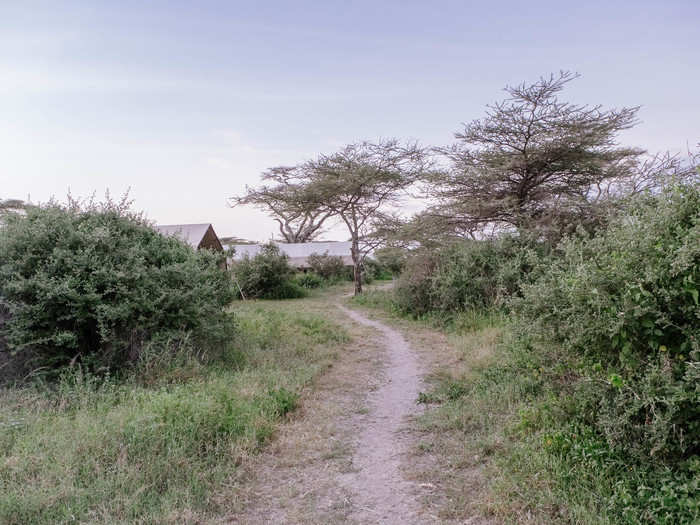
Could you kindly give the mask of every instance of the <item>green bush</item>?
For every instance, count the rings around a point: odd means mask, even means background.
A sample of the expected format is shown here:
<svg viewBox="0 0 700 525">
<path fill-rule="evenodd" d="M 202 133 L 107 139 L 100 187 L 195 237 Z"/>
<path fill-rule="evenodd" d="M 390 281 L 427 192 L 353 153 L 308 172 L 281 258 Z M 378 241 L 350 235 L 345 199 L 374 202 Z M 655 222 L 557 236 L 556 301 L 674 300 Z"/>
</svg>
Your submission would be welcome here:
<svg viewBox="0 0 700 525">
<path fill-rule="evenodd" d="M 367 257 L 363 262 L 362 268 L 363 280 L 369 284 L 375 280 L 388 280 L 392 279 L 393 274 L 386 268 L 375 258 Z"/>
<path fill-rule="evenodd" d="M 376 267 L 371 263 L 371 259 L 363 261 L 361 268 L 361 280 L 363 284 L 371 284 L 378 277 L 375 273 Z"/>
<path fill-rule="evenodd" d="M 223 310 L 233 298 L 229 276 L 221 268 L 222 256 L 207 251 L 197 252 L 178 240 L 161 236 L 141 216 L 128 211 L 125 205 L 108 202 L 81 206 L 74 201 L 65 206 L 54 203 L 27 208 L 26 215 L 9 215 L 0 231 L 0 299 L 9 315 L 1 329 L 0 338 L 5 338 L 10 352 L 27 366 L 52 370 L 77 361 L 94 368 L 117 368 L 138 359 L 145 346 L 166 343 L 171 347 L 182 338 L 213 348 L 229 338 L 232 324 Z"/>
<path fill-rule="evenodd" d="M 407 261 L 403 272 L 395 284 L 394 290 L 396 305 L 401 311 L 417 316 L 423 315 L 433 310 L 433 304 L 431 296 L 433 281 L 433 275 L 436 270 L 439 257 L 435 252 L 422 251 L 411 256 Z"/>
<path fill-rule="evenodd" d="M 584 358 L 588 368 L 582 374 L 591 380 L 585 383 L 588 421 L 605 437 L 610 445 L 636 458 L 677 463 L 700 454 L 700 309 L 698 296 L 700 288 L 700 187 L 679 187 L 656 197 L 646 197 L 633 203 L 628 212 L 612 222 L 608 230 L 592 238 L 584 237 L 565 240 L 561 245 L 562 257 L 551 259 L 545 272 L 533 283 L 523 287 L 523 299 L 514 301 L 523 340 L 558 344 Z"/>
<path fill-rule="evenodd" d="M 500 307 L 506 304 L 508 298 L 519 293 L 521 283 L 537 265 L 544 250 L 542 246 L 514 236 L 507 236 L 497 240 L 471 241 L 451 245 L 434 251 L 422 251 L 411 256 L 408 260 L 396 286 L 396 295 L 398 306 L 408 313 L 418 316 L 434 311 L 450 315 L 456 312 L 478 309 Z"/>
<path fill-rule="evenodd" d="M 262 298 L 277 300 L 301 298 L 306 297 L 308 294 L 305 288 L 303 288 L 298 284 L 290 279 L 281 283 L 278 287 L 271 290 Z"/>
<path fill-rule="evenodd" d="M 298 274 L 295 278 L 295 282 L 303 288 L 308 289 L 313 289 L 321 287 L 324 283 L 324 279 L 318 275 L 311 272 Z"/>
<path fill-rule="evenodd" d="M 239 289 L 239 294 L 246 298 L 275 299 L 284 299 L 304 297 L 306 293 L 302 287 L 292 281 L 294 271 L 289 265 L 287 255 L 280 252 L 280 248 L 271 242 L 262 247 L 261 252 L 251 258 L 247 255 L 241 260 L 233 264 L 232 272 L 233 278 Z"/>
<path fill-rule="evenodd" d="M 348 278 L 348 273 L 343 260 L 341 256 L 330 256 L 327 252 L 323 254 L 313 253 L 308 256 L 308 264 L 316 274 L 327 280 L 336 280 L 342 278 Z"/>
<path fill-rule="evenodd" d="M 392 276 L 399 276 L 404 269 L 409 255 L 409 251 L 405 249 L 392 247 L 384 247 L 377 249 L 374 253 L 374 258 L 377 262 L 383 271 L 388 272 Z"/>
</svg>

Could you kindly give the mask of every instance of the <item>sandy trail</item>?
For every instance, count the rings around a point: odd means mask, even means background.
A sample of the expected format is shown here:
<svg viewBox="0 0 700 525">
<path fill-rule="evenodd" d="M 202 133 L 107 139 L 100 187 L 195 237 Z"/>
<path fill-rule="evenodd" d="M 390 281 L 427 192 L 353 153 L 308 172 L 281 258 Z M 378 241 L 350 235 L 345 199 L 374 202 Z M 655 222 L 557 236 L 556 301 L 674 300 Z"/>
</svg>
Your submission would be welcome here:
<svg viewBox="0 0 700 525">
<path fill-rule="evenodd" d="M 368 398 L 368 415 L 363 429 L 357 439 L 352 463 L 355 470 L 343 475 L 341 482 L 351 495 L 353 507 L 350 517 L 361 523 L 394 524 L 411 524 L 428 523 L 420 517 L 421 511 L 416 484 L 406 480 L 402 472 L 402 464 L 405 457 L 410 451 L 413 440 L 405 428 L 407 418 L 418 413 L 417 399 L 421 388 L 421 369 L 417 357 L 401 333 L 377 321 L 371 320 L 356 311 L 338 306 L 345 314 L 357 323 L 373 328 L 381 334 L 383 346 L 386 350 L 386 365 L 382 384 Z"/>
</svg>

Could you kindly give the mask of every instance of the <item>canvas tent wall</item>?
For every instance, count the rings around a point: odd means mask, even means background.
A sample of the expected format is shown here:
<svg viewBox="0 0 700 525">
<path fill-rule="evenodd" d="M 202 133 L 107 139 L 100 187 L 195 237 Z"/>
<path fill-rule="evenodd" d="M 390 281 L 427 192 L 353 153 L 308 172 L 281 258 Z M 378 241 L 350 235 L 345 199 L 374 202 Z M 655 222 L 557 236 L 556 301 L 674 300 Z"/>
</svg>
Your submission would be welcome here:
<svg viewBox="0 0 700 525">
<path fill-rule="evenodd" d="M 308 256 L 312 254 L 326 254 L 341 257 L 345 265 L 349 267 L 353 266 L 351 251 L 351 242 L 341 242 L 329 241 L 327 242 L 293 243 L 274 243 L 279 247 L 280 251 L 288 256 L 290 265 L 297 268 L 304 269 L 309 268 L 308 260 Z M 234 261 L 242 259 L 244 256 L 253 257 L 260 252 L 262 245 L 258 244 L 235 244 L 229 246 L 235 249 Z"/>
</svg>

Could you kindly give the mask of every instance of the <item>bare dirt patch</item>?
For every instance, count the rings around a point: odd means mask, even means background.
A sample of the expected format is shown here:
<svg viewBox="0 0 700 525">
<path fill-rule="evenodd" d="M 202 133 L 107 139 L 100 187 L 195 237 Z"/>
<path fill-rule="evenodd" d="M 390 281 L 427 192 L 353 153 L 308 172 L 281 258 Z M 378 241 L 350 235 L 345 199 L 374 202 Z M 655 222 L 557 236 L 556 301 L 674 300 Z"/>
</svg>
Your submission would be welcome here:
<svg viewBox="0 0 700 525">
<path fill-rule="evenodd" d="M 370 320 L 355 311 L 340 307 L 354 322 L 373 328 L 380 333 L 386 356 L 384 375 L 381 386 L 369 395 L 367 402 L 369 412 L 356 443 L 353 461 L 354 471 L 344 475 L 341 481 L 352 496 L 353 510 L 351 515 L 357 522 L 386 524 L 427 523 L 429 518 L 425 516 L 420 501 L 420 486 L 408 480 L 401 470 L 414 441 L 407 419 L 418 411 L 417 401 L 421 386 L 422 371 L 416 355 L 400 332 L 377 321 Z"/>
</svg>

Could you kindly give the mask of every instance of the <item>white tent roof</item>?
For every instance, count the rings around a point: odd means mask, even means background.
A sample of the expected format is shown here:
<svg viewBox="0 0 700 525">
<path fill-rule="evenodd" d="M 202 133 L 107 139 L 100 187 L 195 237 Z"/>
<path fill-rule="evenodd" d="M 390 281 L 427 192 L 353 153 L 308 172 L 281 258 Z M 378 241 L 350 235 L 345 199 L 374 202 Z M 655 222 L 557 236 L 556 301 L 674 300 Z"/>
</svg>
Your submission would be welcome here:
<svg viewBox="0 0 700 525">
<path fill-rule="evenodd" d="M 187 243 L 191 246 L 196 249 L 198 248 L 207 231 L 211 225 L 209 222 L 205 224 L 193 224 L 171 225 L 158 225 L 155 227 L 158 232 L 165 236 L 175 236 Z"/>
<path fill-rule="evenodd" d="M 281 252 L 288 256 L 292 265 L 300 267 L 306 266 L 306 259 L 309 255 L 314 254 L 337 256 L 342 257 L 344 261 L 347 265 L 352 265 L 351 258 L 351 242 L 342 242 L 329 241 L 325 242 L 295 243 L 285 243 L 275 242 Z M 229 246 L 235 249 L 234 260 L 239 260 L 246 256 L 253 257 L 260 252 L 262 244 L 235 244 Z"/>
<path fill-rule="evenodd" d="M 241 259 L 245 256 L 253 257 L 259 253 L 261 249 L 262 245 L 258 244 L 234 244 L 230 245 L 227 245 L 227 247 L 235 249 L 234 259 Z"/>
<path fill-rule="evenodd" d="M 307 257 L 312 254 L 327 254 L 331 256 L 346 256 L 350 254 L 351 250 L 351 242 L 321 242 L 299 243 L 276 243 L 282 252 L 287 254 L 290 258 L 303 257 Z"/>
</svg>

